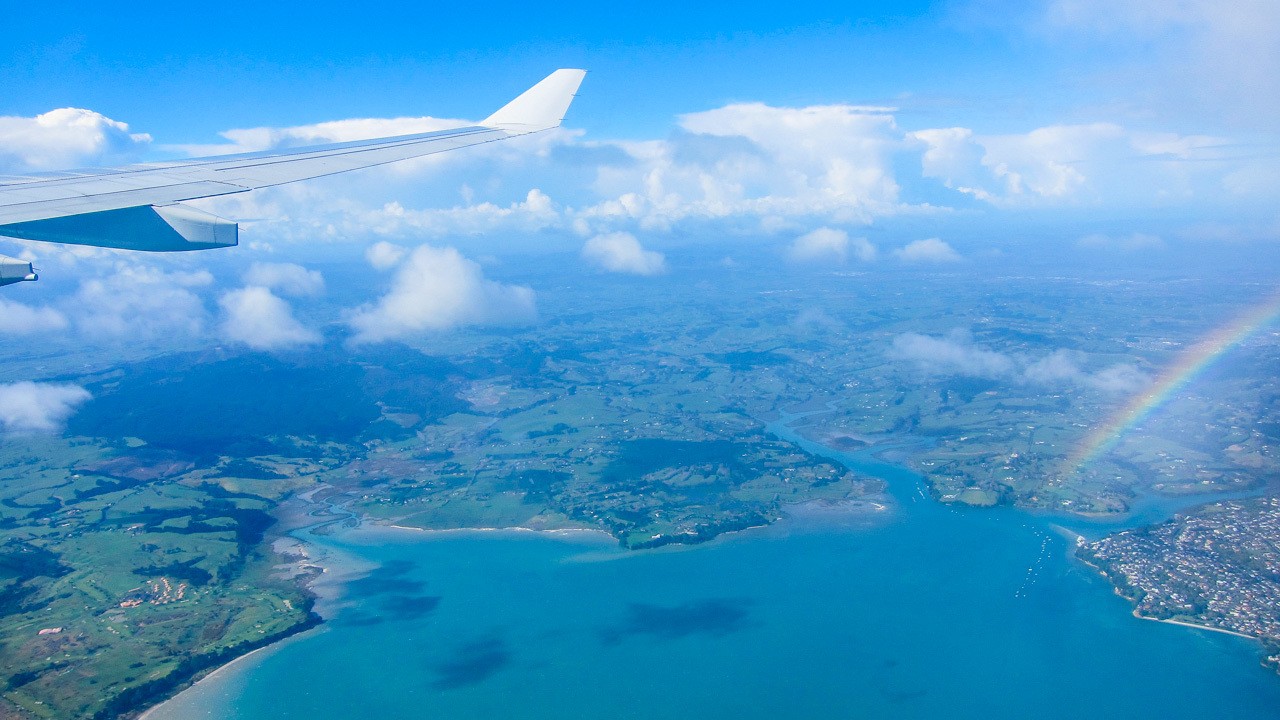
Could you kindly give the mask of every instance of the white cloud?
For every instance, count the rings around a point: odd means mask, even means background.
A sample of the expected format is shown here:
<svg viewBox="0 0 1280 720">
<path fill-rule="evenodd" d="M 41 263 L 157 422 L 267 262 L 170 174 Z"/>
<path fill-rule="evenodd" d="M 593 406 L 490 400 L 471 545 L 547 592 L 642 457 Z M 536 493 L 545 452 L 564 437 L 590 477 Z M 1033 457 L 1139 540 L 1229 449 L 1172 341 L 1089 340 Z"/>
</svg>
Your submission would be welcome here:
<svg viewBox="0 0 1280 720">
<path fill-rule="evenodd" d="M 1151 377 L 1132 364 L 1117 364 L 1094 373 L 1085 376 L 1085 382 L 1095 388 L 1113 394 L 1130 394 L 1144 388 L 1151 383 Z"/>
<path fill-rule="evenodd" d="M 61 108 L 33 117 L 0 116 L 0 171 L 21 172 L 64 169 L 92 164 L 127 162 L 136 158 L 150 143 L 151 137 L 146 134 L 130 132 L 127 124 L 113 120 L 93 111 L 74 108 Z"/>
<path fill-rule="evenodd" d="M 1133 393 L 1147 386 L 1151 380 L 1148 375 L 1130 363 L 1115 364 L 1095 372 L 1088 372 L 1082 368 L 1088 357 L 1082 352 L 1057 350 L 1038 358 L 998 352 L 976 345 L 967 331 L 955 330 L 942 338 L 914 333 L 904 333 L 895 338 L 889 352 L 891 358 L 911 362 L 929 372 L 942 375 L 958 375 L 1006 380 L 1037 385 L 1083 387 L 1114 395 Z"/>
<path fill-rule="evenodd" d="M 893 252 L 902 261 L 910 263 L 952 263 L 963 259 L 948 243 L 937 238 L 930 238 L 913 242 Z"/>
<path fill-rule="evenodd" d="M 1098 46 L 1092 51 L 1112 53 L 1119 60 L 1109 65 L 1105 83 L 1130 102 L 1142 102 L 1144 111 L 1208 117 L 1248 127 L 1276 130 L 1280 99 L 1280 4 L 1270 0 L 1233 0 L 1224 3 L 1211 0 L 1050 0 L 1045 15 L 1045 29 L 1056 39 L 1062 39 L 1064 32 Z"/>
<path fill-rule="evenodd" d="M 44 432 L 57 430 L 74 411 L 76 407 L 91 398 L 90 393 L 78 385 L 68 384 L 39 383 L 24 381 L 10 384 L 0 384 L 0 427 L 9 432 Z"/>
<path fill-rule="evenodd" d="M 793 241 L 788 250 L 788 255 L 791 260 L 797 262 L 827 262 L 844 263 L 851 250 L 858 259 L 865 262 L 874 260 L 877 253 L 876 247 L 864 238 L 849 238 L 847 231 L 823 227 L 800 236 Z"/>
<path fill-rule="evenodd" d="M 626 154 L 627 161 L 601 164 L 594 187 L 605 199 L 578 211 L 576 216 L 592 229 L 605 230 L 630 222 L 642 228 L 663 229 L 683 221 L 738 220 L 762 229 L 784 225 L 787 218 L 822 217 L 841 222 L 864 222 L 875 216 L 900 211 L 899 188 L 892 171 L 892 158 L 907 146 L 888 109 L 838 105 L 791 108 L 745 103 L 681 116 L 679 123 L 684 132 L 664 141 L 622 142 L 611 144 Z"/>
<path fill-rule="evenodd" d="M 535 188 L 528 191 L 524 200 L 502 206 L 489 202 L 445 208 L 411 210 L 394 201 L 385 204 L 377 210 L 363 212 L 356 217 L 354 223 L 348 222 L 345 231 L 350 233 L 371 231 L 380 235 L 396 236 L 429 234 L 434 235 L 481 234 L 501 229 L 531 232 L 559 225 L 562 218 L 553 200 L 540 190 Z"/>
<path fill-rule="evenodd" d="M 192 290 L 212 285 L 213 277 L 206 271 L 182 272 L 166 272 L 155 267 L 117 260 L 114 264 L 102 263 L 98 270 L 103 276 L 84 279 L 76 293 L 63 303 L 63 308 L 76 327 L 88 337 L 100 339 L 136 340 L 159 337 L 192 336 L 202 334 L 207 316 L 202 300 Z"/>
<path fill-rule="evenodd" d="M 242 343 L 256 350 L 276 350 L 321 342 L 320 334 L 305 327 L 295 319 L 288 303 L 275 295 L 266 287 L 251 286 L 225 293 L 218 299 L 224 315 L 220 328 L 221 334 L 229 340 Z"/>
<path fill-rule="evenodd" d="M 380 241 L 367 248 L 365 252 L 366 259 L 374 269 L 385 271 L 397 265 L 403 258 L 407 252 L 407 248 L 384 241 Z"/>
<path fill-rule="evenodd" d="M 957 330 L 942 338 L 913 333 L 904 333 L 894 338 L 890 354 L 895 359 L 911 361 L 932 372 L 981 377 L 1001 377 L 1010 374 L 1015 368 L 1014 362 L 1006 355 L 977 347 L 966 332 Z"/>
<path fill-rule="evenodd" d="M 837 105 L 778 107 L 757 103 L 738 103 L 678 117 L 676 133 L 663 139 L 630 141 L 585 140 L 580 132 L 564 129 L 297 184 L 198 202 L 204 208 L 227 217 L 256 218 L 244 224 L 251 242 L 385 240 L 506 232 L 517 239 L 545 231 L 571 231 L 585 238 L 617 232 L 666 231 L 681 225 L 777 235 L 796 234 L 824 225 L 849 227 L 896 215 L 942 213 L 949 204 L 971 205 L 974 199 L 1000 207 L 1184 206 L 1190 201 L 1237 202 L 1242 198 L 1276 199 L 1274 162 L 1230 149 L 1231 138 L 1135 130 L 1113 121 L 1048 125 L 995 135 L 964 127 L 901 129 L 892 108 Z M 54 111 L 40 142 L 25 142 L 38 118 L 0 118 L 0 163 L 23 168 L 75 164 L 138 151 L 150 142 L 121 124 L 87 111 Z M 465 121 L 432 118 L 348 119 L 298 127 L 237 129 L 225 132 L 228 143 L 185 148 L 196 154 L 269 149 L 455 127 Z M 871 256 L 874 246 L 851 237 L 845 255 Z"/>
<path fill-rule="evenodd" d="M 1044 384 L 1056 384 L 1077 381 L 1082 375 L 1078 362 L 1076 354 L 1063 350 L 1057 350 L 1042 358 L 1029 364 L 1024 371 L 1025 378 L 1033 383 Z"/>
<path fill-rule="evenodd" d="M 57 310 L 46 307 L 34 307 L 0 298 L 0 335 L 17 335 L 60 330 L 66 328 L 68 324 L 66 316 Z"/>
<path fill-rule="evenodd" d="M 582 257 L 593 264 L 612 272 L 625 273 L 648 276 L 659 274 L 665 271 L 665 258 L 661 253 L 644 249 L 635 236 L 625 232 L 617 232 L 609 234 L 598 235 L 587 240 L 581 251 Z"/>
<path fill-rule="evenodd" d="M 1096 205 L 1140 202 L 1162 204 L 1184 201 L 1193 197 L 1222 198 L 1227 166 L 1236 169 L 1251 167 L 1250 161 L 1226 161 L 1224 147 L 1227 141 L 1218 137 L 1132 131 L 1114 123 L 1042 126 L 1025 133 L 982 136 L 967 128 L 926 129 L 908 133 L 908 137 L 925 149 L 921 157 L 922 176 L 940 180 L 948 187 L 999 207 Z"/>
<path fill-rule="evenodd" d="M 464 120 L 423 117 L 403 117 L 399 118 L 356 118 L 279 128 L 267 127 L 233 129 L 218 133 L 229 142 L 212 145 L 184 145 L 176 146 L 194 156 L 215 155 L 283 149 L 311 144 L 343 142 L 437 131 L 467 126 L 474 124 Z"/>
<path fill-rule="evenodd" d="M 309 270 L 299 265 L 290 263 L 272 263 L 254 262 L 244 274 L 243 278 L 246 285 L 267 288 L 291 296 L 315 296 L 323 293 L 325 287 L 323 275 L 318 271 Z"/>
<path fill-rule="evenodd" d="M 1080 238 L 1077 242 L 1077 247 L 1088 250 L 1115 251 L 1133 253 L 1145 251 L 1163 249 L 1164 243 L 1159 236 L 1142 233 L 1134 233 L 1129 235 L 1111 236 L 1100 234 L 1093 234 Z"/>
<path fill-rule="evenodd" d="M 462 256 L 455 248 L 440 248 L 424 245 L 412 251 L 396 272 L 389 292 L 372 305 L 363 307 L 353 312 L 348 324 L 355 330 L 354 342 L 375 342 L 474 324 L 508 325 L 531 322 L 536 316 L 533 290 L 526 287 L 502 284 L 484 278 L 480 265 Z"/>
<path fill-rule="evenodd" d="M 1058 350 L 1025 366 L 1022 375 L 1022 381 L 1036 384 L 1055 385 L 1073 385 L 1084 386 L 1110 394 L 1130 394 L 1147 386 L 1151 381 L 1151 377 L 1130 363 L 1119 363 L 1095 372 L 1086 372 L 1081 366 L 1086 360 L 1084 353 L 1062 350 Z"/>
</svg>

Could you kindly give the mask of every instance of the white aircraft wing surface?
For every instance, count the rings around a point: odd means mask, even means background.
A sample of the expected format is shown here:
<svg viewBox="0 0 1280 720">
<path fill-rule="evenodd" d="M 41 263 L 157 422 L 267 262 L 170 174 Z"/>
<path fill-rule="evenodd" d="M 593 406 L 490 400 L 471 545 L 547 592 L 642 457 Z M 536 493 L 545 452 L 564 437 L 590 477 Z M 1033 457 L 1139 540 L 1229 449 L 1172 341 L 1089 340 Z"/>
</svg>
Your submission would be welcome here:
<svg viewBox="0 0 1280 720">
<path fill-rule="evenodd" d="M 272 151 L 18 177 L 0 175 L 0 236 L 145 251 L 182 251 L 232 246 L 239 242 L 236 223 L 178 203 L 187 200 L 236 193 L 363 168 L 543 131 L 559 126 L 586 73 L 581 70 L 559 69 L 476 126 L 442 131 Z M 34 279 L 34 273 L 24 273 L 24 279 Z"/>
</svg>

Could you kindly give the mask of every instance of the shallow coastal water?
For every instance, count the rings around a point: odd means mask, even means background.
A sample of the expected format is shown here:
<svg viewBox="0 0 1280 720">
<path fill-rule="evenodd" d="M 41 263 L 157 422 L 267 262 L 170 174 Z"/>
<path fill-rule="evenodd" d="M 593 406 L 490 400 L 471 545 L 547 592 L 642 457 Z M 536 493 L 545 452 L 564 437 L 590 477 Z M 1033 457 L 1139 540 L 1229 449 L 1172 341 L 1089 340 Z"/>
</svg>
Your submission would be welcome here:
<svg viewBox="0 0 1280 720">
<path fill-rule="evenodd" d="M 366 528 L 313 539 L 330 550 L 377 562 L 381 569 L 347 586 L 347 604 L 325 628 L 223 671 L 161 707 L 148 720 L 388 718 L 837 718 L 860 717 L 1038 718 L 1127 717 L 1137 718 L 1280 717 L 1280 678 L 1258 665 L 1258 646 L 1240 638 L 1135 619 L 1105 581 L 1068 559 L 1069 541 L 1051 530 L 1050 521 L 1005 509 L 960 511 L 921 498 L 915 474 L 859 454 L 842 460 L 889 480 L 893 501 L 887 510 L 811 516 L 697 547 L 629 554 L 592 535 L 555 537 L 528 533 L 432 533 Z"/>
</svg>

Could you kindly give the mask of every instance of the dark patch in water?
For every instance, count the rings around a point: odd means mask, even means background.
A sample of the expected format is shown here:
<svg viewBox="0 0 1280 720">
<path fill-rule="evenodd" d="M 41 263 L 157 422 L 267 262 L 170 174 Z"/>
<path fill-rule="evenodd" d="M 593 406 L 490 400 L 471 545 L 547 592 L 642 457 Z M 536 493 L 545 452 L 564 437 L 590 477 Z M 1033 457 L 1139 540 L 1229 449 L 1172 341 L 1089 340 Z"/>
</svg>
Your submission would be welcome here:
<svg viewBox="0 0 1280 720">
<path fill-rule="evenodd" d="M 441 600 L 440 596 L 417 596 L 397 595 L 389 598 L 382 603 L 384 614 L 388 620 L 410 620 L 420 618 L 434 611 L 439 605 Z"/>
<path fill-rule="evenodd" d="M 384 622 L 384 618 L 361 611 L 350 611 L 342 614 L 333 620 L 334 625 L 358 627 L 378 625 Z"/>
<path fill-rule="evenodd" d="M 420 595 L 425 586 L 424 582 L 405 577 L 415 568 L 413 563 L 401 560 L 393 560 L 372 571 L 366 576 L 350 583 L 349 587 L 352 594 L 358 597 L 366 597 L 385 594 Z"/>
<path fill-rule="evenodd" d="M 703 634 L 720 637 L 742 630 L 746 625 L 750 602 L 742 599 L 711 599 L 685 603 L 671 607 L 640 603 L 633 603 L 629 605 L 627 618 L 621 623 L 601 632 L 601 640 L 606 644 L 615 644 L 630 636 L 648 635 L 665 640 L 674 640 L 697 634 Z"/>
<path fill-rule="evenodd" d="M 511 656 L 505 641 L 497 637 L 481 639 L 461 646 L 450 659 L 436 667 L 437 677 L 432 687 L 444 691 L 479 684 L 510 663 Z"/>
</svg>

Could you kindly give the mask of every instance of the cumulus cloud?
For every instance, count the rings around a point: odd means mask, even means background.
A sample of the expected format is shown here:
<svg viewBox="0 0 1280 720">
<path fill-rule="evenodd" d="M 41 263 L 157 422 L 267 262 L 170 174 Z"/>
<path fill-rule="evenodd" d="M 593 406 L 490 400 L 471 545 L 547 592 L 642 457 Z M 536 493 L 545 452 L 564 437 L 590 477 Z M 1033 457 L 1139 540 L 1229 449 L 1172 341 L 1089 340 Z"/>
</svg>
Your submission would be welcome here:
<svg viewBox="0 0 1280 720">
<path fill-rule="evenodd" d="M 118 261 L 105 267 L 102 276 L 83 280 L 77 292 L 61 305 L 75 326 L 88 337 L 99 339 L 136 340 L 165 336 L 194 336 L 203 333 L 207 316 L 203 301 L 193 290 L 211 285 L 214 277 L 206 271 L 184 272 L 167 272 L 155 267 Z"/>
<path fill-rule="evenodd" d="M 290 263 L 272 263 L 254 262 L 243 275 L 246 285 L 266 288 L 291 296 L 315 296 L 323 293 L 325 287 L 323 275 L 318 271 L 309 270 L 299 265 Z"/>
<path fill-rule="evenodd" d="M 372 267 L 378 270 L 388 270 L 400 263 L 407 252 L 407 248 L 385 241 L 380 241 L 367 248 L 365 252 L 365 257 Z"/>
<path fill-rule="evenodd" d="M 54 309 L 46 307 L 34 307 L 0 298 L 0 334 L 15 335 L 61 330 L 67 327 L 68 321 L 64 314 Z"/>
<path fill-rule="evenodd" d="M 1221 196 L 1225 165 L 1211 168 L 1207 160 L 1243 168 L 1250 163 L 1226 162 L 1223 149 L 1227 141 L 1215 136 L 1133 131 L 1114 123 L 1099 123 L 1045 126 L 1022 133 L 985 136 L 967 128 L 926 129 L 908 133 L 907 137 L 924 148 L 921 158 L 922 176 L 939 180 L 952 189 L 1000 207 L 1100 204 L 1138 200 L 1157 204 L 1199 196 Z"/>
<path fill-rule="evenodd" d="M 799 233 L 816 226 L 865 224 L 887 216 L 942 213 L 948 204 L 970 205 L 974 199 L 1001 207 L 1049 207 L 1167 205 L 1200 198 L 1227 200 L 1235 196 L 1275 197 L 1274 171 L 1263 162 L 1230 155 L 1228 138 L 1133 130 L 1115 122 L 1056 124 L 996 135 L 965 127 L 902 128 L 893 108 L 840 105 L 780 107 L 757 103 L 739 103 L 677 117 L 676 133 L 653 140 L 586 140 L 580 132 L 566 129 L 361 171 L 357 174 L 207 201 L 209 210 L 226 216 L 265 218 L 252 229 L 262 239 L 308 241 L 374 237 L 404 244 L 405 239 L 499 232 L 526 234 L 569 230 L 585 238 L 617 232 L 664 232 L 681 225 L 717 225 L 736 232 Z M 457 126 L 461 121 L 421 118 L 347 120 L 288 128 L 258 128 L 226 131 L 228 143 L 215 147 L 191 147 L 192 152 L 261 150 Z M 870 255 L 874 247 L 851 238 L 845 254 Z"/>
<path fill-rule="evenodd" d="M 1062 350 L 1058 350 L 1042 358 L 1026 364 L 1022 372 L 1022 379 L 1030 383 L 1050 385 L 1075 385 L 1088 387 L 1111 394 L 1129 394 L 1146 387 L 1151 381 L 1151 377 L 1132 364 L 1124 363 L 1116 364 L 1095 372 L 1087 372 L 1081 367 L 1087 359 L 1084 353 Z"/>
<path fill-rule="evenodd" d="M 397 269 L 390 291 L 375 303 L 355 310 L 348 321 L 355 332 L 353 341 L 360 343 L 381 341 L 473 324 L 509 325 L 530 322 L 536 317 L 534 294 L 530 288 L 499 283 L 485 278 L 479 265 L 463 256 L 454 248 L 440 248 L 424 245 L 412 251 Z"/>
<path fill-rule="evenodd" d="M 223 337 L 258 350 L 277 350 L 321 342 L 319 334 L 305 327 L 295 319 L 288 303 L 275 295 L 266 287 L 252 286 L 224 293 L 218 300 L 224 314 L 220 329 Z"/>
<path fill-rule="evenodd" d="M 790 219 L 818 216 L 841 222 L 859 222 L 900 209 L 899 186 L 892 173 L 892 159 L 905 145 L 889 109 L 839 105 L 787 108 L 747 102 L 680 117 L 681 132 L 669 140 L 613 143 L 626 154 L 627 161 L 601 164 L 594 187 L 605 199 L 577 212 L 577 220 L 595 230 L 632 222 L 645 229 L 663 229 L 686 220 L 740 220 L 764 229 L 786 223 Z"/>
<path fill-rule="evenodd" d="M 944 337 L 935 337 L 914 333 L 904 333 L 894 338 L 889 355 L 894 359 L 911 361 L 927 370 L 944 374 L 956 374 L 980 377 L 1001 377 L 1010 374 L 1016 365 L 1008 356 L 976 346 L 966 331 L 957 330 Z"/>
<path fill-rule="evenodd" d="M 937 238 L 930 238 L 913 242 L 893 252 L 903 262 L 914 263 L 953 263 L 961 260 L 961 256 L 947 243 Z"/>
<path fill-rule="evenodd" d="M 682 225 L 793 235 L 817 226 L 850 226 L 896 215 L 943 213 L 948 204 L 990 203 L 1000 207 L 1169 206 L 1200 199 L 1236 202 L 1239 197 L 1276 198 L 1274 162 L 1229 150 L 1230 138 L 1135 130 L 1115 122 L 1055 124 L 996 135 L 965 127 L 902 128 L 893 108 L 840 105 L 780 107 L 757 103 L 737 103 L 677 117 L 675 133 L 653 140 L 586 140 L 581 132 L 565 129 L 304 183 L 202 201 L 202 207 L 226 216 L 262 219 L 249 224 L 258 242 L 375 239 L 404 243 L 405 239 L 499 232 L 526 234 L 569 230 L 585 238 L 617 232 L 666 231 Z M 117 122 L 84 110 L 43 120 L 68 139 L 26 142 L 38 118 L 8 118 L 9 141 L 0 129 L 0 165 L 27 168 L 79 164 L 144 148 L 149 140 Z M 226 143 L 183 148 L 195 154 L 271 149 L 456 127 L 465 121 L 433 118 L 348 119 L 287 128 L 252 128 L 225 131 Z M 844 254 L 870 258 L 875 248 L 861 239 L 849 238 Z M 375 261 L 388 268 L 394 263 L 388 255 Z M 51 151 L 62 147 L 72 158 Z"/>
<path fill-rule="evenodd" d="M 864 238 L 850 238 L 847 231 L 823 227 L 800 236 L 793 241 L 788 250 L 788 257 L 795 262 L 827 262 L 844 263 L 851 251 L 860 260 L 867 262 L 875 259 L 877 252 L 876 247 Z"/>
<path fill-rule="evenodd" d="M 955 330 L 944 336 L 938 337 L 906 332 L 894 338 L 888 354 L 892 359 L 910 362 L 928 372 L 940 375 L 957 375 L 1006 380 L 1034 385 L 1083 387 L 1115 395 L 1134 393 L 1151 383 L 1151 377 L 1132 364 L 1120 363 L 1092 372 L 1083 369 L 1088 357 L 1082 352 L 1057 350 L 1040 357 L 1002 353 L 978 346 L 966 331 Z"/>
<path fill-rule="evenodd" d="M 25 381 L 0 385 L 0 428 L 8 432 L 45 432 L 57 430 L 74 411 L 77 406 L 91 398 L 90 393 L 78 385 L 68 384 L 40 383 Z"/>
<path fill-rule="evenodd" d="M 645 250 L 633 234 L 625 232 L 616 232 L 611 234 L 598 235 L 587 240 L 581 251 L 582 257 L 593 264 L 612 272 L 649 276 L 660 274 L 666 270 L 665 257 L 659 252 Z"/>
<path fill-rule="evenodd" d="M 0 116 L 0 170 L 14 172 L 53 170 L 112 162 L 126 162 L 136 159 L 149 145 L 152 137 L 143 133 L 131 133 L 127 124 L 113 120 L 89 109 L 61 108 L 33 117 Z"/>
<path fill-rule="evenodd" d="M 356 118 L 287 127 L 263 127 L 232 129 L 219 133 L 227 142 L 218 144 L 175 146 L 194 156 L 229 154 L 283 149 L 313 144 L 343 142 L 437 131 L 457 128 L 474 124 L 463 120 L 426 117 L 402 117 L 398 118 Z"/>
<path fill-rule="evenodd" d="M 372 232 L 384 236 L 420 235 L 424 233 L 437 236 L 465 234 L 472 235 L 501 230 L 513 230 L 532 232 L 560 225 L 563 219 L 554 201 L 539 189 L 533 188 L 527 192 L 523 200 L 504 205 L 487 202 L 444 208 L 413 209 L 404 207 L 399 201 L 389 202 L 377 209 L 349 213 L 344 220 L 343 231 L 351 234 Z"/>
</svg>

